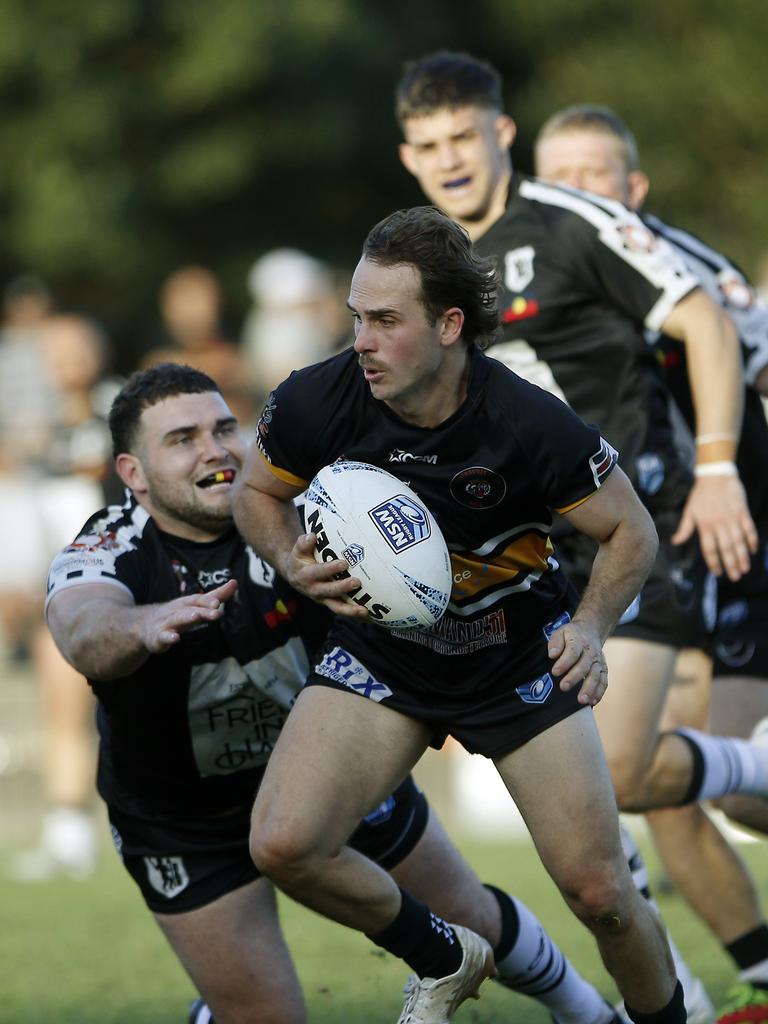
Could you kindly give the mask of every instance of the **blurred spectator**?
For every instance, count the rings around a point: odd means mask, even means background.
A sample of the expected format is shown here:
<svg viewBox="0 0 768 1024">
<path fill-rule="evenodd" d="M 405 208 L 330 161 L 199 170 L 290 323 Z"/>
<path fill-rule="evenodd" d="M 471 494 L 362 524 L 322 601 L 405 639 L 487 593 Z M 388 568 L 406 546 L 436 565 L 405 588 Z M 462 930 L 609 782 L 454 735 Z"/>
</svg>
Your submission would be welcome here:
<svg viewBox="0 0 768 1024">
<path fill-rule="evenodd" d="M 28 650 L 31 625 L 39 615 L 41 579 L 46 571 L 46 556 L 40 551 L 34 483 L 39 475 L 39 464 L 46 450 L 56 412 L 56 393 L 47 368 L 40 328 L 54 305 L 46 284 L 37 277 L 26 275 L 12 280 L 3 291 L 3 321 L 0 327 L 0 535 L 4 539 L 0 555 L 0 631 L 8 651 L 15 657 L 24 657 Z"/>
<path fill-rule="evenodd" d="M 83 878 L 93 870 L 96 853 L 96 834 L 91 811 L 95 751 L 93 721 L 95 703 L 85 680 L 62 659 L 41 617 L 47 565 L 55 552 L 71 541 L 93 510 L 104 503 L 104 483 L 111 469 L 110 437 L 105 414 L 120 383 L 105 381 L 108 352 L 106 338 L 90 320 L 76 315 L 52 315 L 40 323 L 36 340 L 42 353 L 45 377 L 55 396 L 45 449 L 36 455 L 29 494 L 38 555 L 28 581 L 35 598 L 35 625 L 31 648 L 34 668 L 41 689 L 42 777 L 46 808 L 39 847 L 16 856 L 9 871 L 16 880 L 39 881 L 57 874 Z"/>
<path fill-rule="evenodd" d="M 221 291 L 216 277 L 208 269 L 197 266 L 185 266 L 174 271 L 162 284 L 159 293 L 159 308 L 169 343 L 152 349 L 142 361 L 141 369 L 162 362 L 185 363 L 203 371 L 217 381 L 230 407 L 243 425 L 253 424 L 256 414 L 256 404 L 250 388 L 247 366 L 236 345 L 221 335 Z"/>
<path fill-rule="evenodd" d="M 288 248 L 280 248 L 267 253 L 255 262 L 248 276 L 248 285 L 253 301 L 253 307 L 246 320 L 243 331 L 243 348 L 250 365 L 253 383 L 260 394 L 265 396 L 292 371 L 326 358 L 339 347 L 346 323 L 345 310 L 330 268 L 318 260 L 299 250 Z"/>
<path fill-rule="evenodd" d="M 760 297 L 764 302 L 768 302 L 768 251 L 764 251 L 758 262 L 755 275 L 755 283 L 756 289 Z"/>
</svg>

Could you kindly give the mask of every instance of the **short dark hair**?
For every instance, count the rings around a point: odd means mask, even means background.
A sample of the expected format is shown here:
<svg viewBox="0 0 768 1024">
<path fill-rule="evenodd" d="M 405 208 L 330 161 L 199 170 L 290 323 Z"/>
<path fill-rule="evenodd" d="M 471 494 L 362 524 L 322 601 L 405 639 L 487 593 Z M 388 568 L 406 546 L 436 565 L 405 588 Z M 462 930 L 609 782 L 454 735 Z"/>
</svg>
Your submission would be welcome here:
<svg viewBox="0 0 768 1024">
<path fill-rule="evenodd" d="M 465 230 L 434 207 L 424 206 L 394 212 L 371 229 L 364 243 L 362 256 L 372 262 L 384 266 L 412 265 L 419 270 L 421 278 L 421 299 L 430 323 L 434 323 L 443 312 L 452 307 L 460 307 L 465 317 L 462 336 L 467 343 L 482 346 L 498 327 L 497 278 L 494 262 L 476 253 Z"/>
<path fill-rule="evenodd" d="M 425 116 L 439 110 L 471 105 L 499 111 L 503 109 L 501 76 L 491 65 L 468 54 L 443 50 L 427 56 L 409 64 L 396 88 L 396 116 L 401 128 L 408 118 Z"/>
<path fill-rule="evenodd" d="M 637 143 L 634 135 L 624 121 L 610 108 L 597 105 L 580 104 L 568 106 L 550 116 L 541 127 L 535 139 L 535 146 L 545 139 L 553 136 L 571 131 L 588 130 L 611 136 L 618 142 L 628 171 L 633 171 L 639 169 L 639 159 Z"/>
<path fill-rule="evenodd" d="M 185 394 L 222 393 L 215 381 L 204 373 L 188 365 L 165 362 L 158 364 L 146 370 L 137 372 L 132 375 L 114 399 L 109 414 L 109 423 L 112 439 L 113 456 L 133 451 L 139 422 L 144 410 L 167 398 Z"/>
</svg>

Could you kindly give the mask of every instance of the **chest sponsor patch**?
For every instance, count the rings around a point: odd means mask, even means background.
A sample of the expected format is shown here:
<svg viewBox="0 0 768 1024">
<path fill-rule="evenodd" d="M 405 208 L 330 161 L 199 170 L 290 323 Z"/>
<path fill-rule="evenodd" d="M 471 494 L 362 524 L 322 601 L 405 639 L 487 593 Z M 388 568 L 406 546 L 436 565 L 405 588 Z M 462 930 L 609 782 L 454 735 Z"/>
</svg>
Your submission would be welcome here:
<svg viewBox="0 0 768 1024">
<path fill-rule="evenodd" d="M 461 471 L 454 476 L 450 483 L 450 493 L 459 504 L 472 509 L 490 509 L 500 504 L 505 497 L 507 487 L 506 482 L 501 475 L 490 469 L 480 466 L 474 466 Z"/>
<path fill-rule="evenodd" d="M 303 645 L 298 639 L 293 638 L 284 645 L 242 666 L 231 656 L 219 662 L 196 665 L 191 671 L 188 701 L 188 721 L 192 749 L 199 775 L 203 777 L 226 775 L 263 765 L 268 760 L 286 717 L 309 671 L 309 664 Z"/>
</svg>

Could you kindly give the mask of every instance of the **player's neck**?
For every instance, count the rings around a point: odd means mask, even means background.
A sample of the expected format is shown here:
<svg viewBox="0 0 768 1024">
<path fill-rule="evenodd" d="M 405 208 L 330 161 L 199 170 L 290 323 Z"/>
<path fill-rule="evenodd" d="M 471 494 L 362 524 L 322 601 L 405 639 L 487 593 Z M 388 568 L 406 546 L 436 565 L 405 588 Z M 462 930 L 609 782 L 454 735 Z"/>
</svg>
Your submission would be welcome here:
<svg viewBox="0 0 768 1024">
<path fill-rule="evenodd" d="M 481 217 L 471 220 L 460 220 L 456 218 L 458 223 L 466 230 L 473 243 L 479 240 L 502 216 L 506 209 L 512 173 L 511 161 L 499 179 L 491 195 L 491 199 L 485 212 Z"/>
<path fill-rule="evenodd" d="M 464 341 L 459 341 L 437 373 L 423 382 L 422 386 L 399 396 L 395 400 L 385 402 L 399 418 L 412 425 L 424 428 L 434 428 L 448 420 L 464 402 L 467 396 L 471 364 L 469 349 Z"/>
</svg>

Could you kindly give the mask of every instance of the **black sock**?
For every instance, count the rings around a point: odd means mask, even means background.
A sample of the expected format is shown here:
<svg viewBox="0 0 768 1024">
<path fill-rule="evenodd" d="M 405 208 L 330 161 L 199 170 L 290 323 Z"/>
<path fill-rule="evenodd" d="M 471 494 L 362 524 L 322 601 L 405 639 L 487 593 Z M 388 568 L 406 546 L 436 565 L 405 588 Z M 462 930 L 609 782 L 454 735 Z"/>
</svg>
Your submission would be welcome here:
<svg viewBox="0 0 768 1024">
<path fill-rule="evenodd" d="M 643 1013 L 633 1009 L 625 1002 L 626 1013 L 635 1024 L 683 1024 L 688 1020 L 684 1002 L 682 987 L 678 981 L 671 1000 L 666 1006 L 657 1011 L 650 1013 Z"/>
<path fill-rule="evenodd" d="M 373 942 L 407 963 L 419 977 L 441 978 L 455 973 L 461 964 L 464 952 L 452 928 L 440 918 L 430 912 L 427 906 L 401 890 L 401 907 L 397 917 L 384 931 L 376 935 L 367 935 Z"/>
<path fill-rule="evenodd" d="M 495 898 L 499 905 L 501 913 L 501 932 L 498 944 L 493 951 L 495 960 L 499 962 L 505 958 L 514 947 L 519 935 L 520 925 L 518 914 L 515 905 L 507 893 L 490 884 L 483 885 Z"/>
<path fill-rule="evenodd" d="M 761 925 L 731 943 L 725 945 L 724 949 L 732 958 L 743 973 L 758 964 L 768 961 L 768 926 Z M 768 978 L 764 979 L 750 979 L 750 983 L 757 988 L 768 990 Z"/>
</svg>

